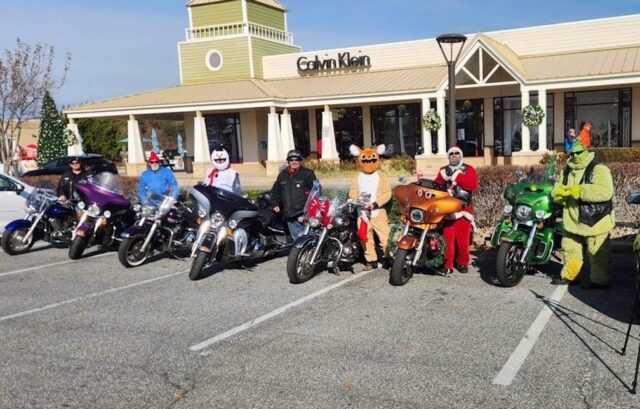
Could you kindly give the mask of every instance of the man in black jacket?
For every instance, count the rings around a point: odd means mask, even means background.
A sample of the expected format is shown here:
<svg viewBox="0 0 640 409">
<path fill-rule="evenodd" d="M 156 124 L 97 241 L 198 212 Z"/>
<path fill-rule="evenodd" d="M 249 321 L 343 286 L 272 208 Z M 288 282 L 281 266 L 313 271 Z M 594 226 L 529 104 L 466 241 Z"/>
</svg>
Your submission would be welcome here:
<svg viewBox="0 0 640 409">
<path fill-rule="evenodd" d="M 60 202 L 65 202 L 73 197 L 73 191 L 74 185 L 80 181 L 86 179 L 86 175 L 82 168 L 78 157 L 72 157 L 70 161 L 70 170 L 69 170 L 63 174 L 59 182 L 57 189 L 58 198 Z"/>
<path fill-rule="evenodd" d="M 271 191 L 273 202 L 273 210 L 277 213 L 281 212 L 288 225 L 291 236 L 294 240 L 302 234 L 304 227 L 300 221 L 308 195 L 312 188 L 316 177 L 313 171 L 304 167 L 302 162 L 303 158 L 301 152 L 297 150 L 290 150 L 287 155 L 288 166 L 280 172 L 273 186 Z"/>
</svg>

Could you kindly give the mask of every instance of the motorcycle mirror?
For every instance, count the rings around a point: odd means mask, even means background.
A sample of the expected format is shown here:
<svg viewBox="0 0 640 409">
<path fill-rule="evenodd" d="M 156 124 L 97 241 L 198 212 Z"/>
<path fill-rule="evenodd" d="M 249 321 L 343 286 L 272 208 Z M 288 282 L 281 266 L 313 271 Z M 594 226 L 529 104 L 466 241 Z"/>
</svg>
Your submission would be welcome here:
<svg viewBox="0 0 640 409">
<path fill-rule="evenodd" d="M 313 186 L 315 187 L 320 185 L 320 183 L 318 179 L 315 179 L 313 182 Z"/>
<path fill-rule="evenodd" d="M 16 188 L 15 190 L 17 195 L 19 196 L 24 190 L 24 186 L 20 184 L 16 184 Z"/>
<path fill-rule="evenodd" d="M 407 178 L 403 176 L 402 178 L 401 176 L 398 180 L 399 182 L 403 184 L 407 183 Z"/>
</svg>

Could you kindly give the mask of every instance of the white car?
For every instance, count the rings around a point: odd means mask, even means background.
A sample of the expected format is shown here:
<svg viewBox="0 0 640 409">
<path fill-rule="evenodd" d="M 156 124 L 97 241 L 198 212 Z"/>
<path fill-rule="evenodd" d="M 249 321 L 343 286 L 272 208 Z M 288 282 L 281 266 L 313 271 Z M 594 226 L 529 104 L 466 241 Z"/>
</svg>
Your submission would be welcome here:
<svg viewBox="0 0 640 409">
<path fill-rule="evenodd" d="M 22 219 L 24 216 L 25 202 L 34 188 L 10 176 L 0 173 L 0 232 L 4 231 L 6 225 L 10 222 L 17 219 Z"/>
</svg>

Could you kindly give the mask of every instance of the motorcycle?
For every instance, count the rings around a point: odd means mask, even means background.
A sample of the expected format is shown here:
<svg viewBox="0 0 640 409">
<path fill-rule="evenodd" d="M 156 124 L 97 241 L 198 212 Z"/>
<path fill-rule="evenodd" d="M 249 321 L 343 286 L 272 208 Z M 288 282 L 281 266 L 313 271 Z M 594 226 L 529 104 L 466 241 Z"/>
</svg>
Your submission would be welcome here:
<svg viewBox="0 0 640 409">
<path fill-rule="evenodd" d="M 120 235 L 128 227 L 134 224 L 136 217 L 136 213 L 132 207 L 131 201 L 123 196 L 122 180 L 120 176 L 106 171 L 92 176 L 85 181 L 76 184 L 74 188 L 80 198 L 78 208 L 83 212 L 73 234 L 69 254 L 69 259 L 77 259 L 81 257 L 86 248 L 95 245 L 106 247 L 114 244 L 120 241 Z"/>
<path fill-rule="evenodd" d="M 245 198 L 228 191 L 210 186 L 198 185 L 193 187 L 191 194 L 197 206 L 200 225 L 195 241 L 192 246 L 191 256 L 194 260 L 188 277 L 192 280 L 199 279 L 205 266 L 215 260 L 224 262 L 228 262 L 262 258 L 275 254 L 291 245 L 291 239 L 285 224 L 274 218 L 274 214 L 270 206 L 270 197 L 268 193 L 264 193 L 259 196 L 257 205 Z"/>
<path fill-rule="evenodd" d="M 138 212 L 140 218 L 134 225 L 128 228 L 122 233 L 118 253 L 119 260 L 124 267 L 129 268 L 141 265 L 155 252 L 175 254 L 181 251 L 189 251 L 196 237 L 198 227 L 193 209 L 170 196 L 152 193 L 148 193 L 144 204 L 133 206 Z"/>
<path fill-rule="evenodd" d="M 562 207 L 554 202 L 551 196 L 555 181 L 555 161 L 552 161 L 545 171 L 531 172 L 526 176 L 522 173 L 517 183 L 508 185 L 503 195 L 507 202 L 504 208 L 504 214 L 492 233 L 491 240 L 492 245 L 498 249 L 496 264 L 496 276 L 501 285 L 505 287 L 511 287 L 517 285 L 533 265 L 540 265 L 548 263 L 554 250 L 560 247 L 563 228 L 561 220 L 562 214 Z"/>
<path fill-rule="evenodd" d="M 71 203 L 61 203 L 53 190 L 36 187 L 30 194 L 26 202 L 25 215 L 23 219 L 15 220 L 7 225 L 1 239 L 1 247 L 8 255 L 16 255 L 28 252 L 36 241 L 43 240 L 57 246 L 68 246 L 71 241 L 71 236 L 77 220 L 76 213 Z"/>
<path fill-rule="evenodd" d="M 405 285 L 413 275 L 414 269 L 421 268 L 438 269 L 444 265 L 446 253 L 446 242 L 442 233 L 442 229 L 446 216 L 463 210 L 463 202 L 459 199 L 450 195 L 445 186 L 440 185 L 429 179 L 422 179 L 418 182 L 396 186 L 393 190 L 393 194 L 403 206 L 402 220 L 405 227 L 398 242 L 390 274 L 390 284 L 397 286 Z"/>
<path fill-rule="evenodd" d="M 333 274 L 339 274 L 342 266 L 351 266 L 357 261 L 363 258 L 364 252 L 363 245 L 357 234 L 357 224 L 358 212 L 369 212 L 365 210 L 367 198 L 359 200 L 350 200 L 343 204 L 337 196 L 332 201 L 321 195 L 319 185 L 315 185 L 310 193 L 305 207 L 304 216 L 307 226 L 304 234 L 296 239 L 289 254 L 287 264 L 287 273 L 291 284 L 298 284 L 306 282 L 319 272 L 321 266 L 326 266 Z"/>
</svg>

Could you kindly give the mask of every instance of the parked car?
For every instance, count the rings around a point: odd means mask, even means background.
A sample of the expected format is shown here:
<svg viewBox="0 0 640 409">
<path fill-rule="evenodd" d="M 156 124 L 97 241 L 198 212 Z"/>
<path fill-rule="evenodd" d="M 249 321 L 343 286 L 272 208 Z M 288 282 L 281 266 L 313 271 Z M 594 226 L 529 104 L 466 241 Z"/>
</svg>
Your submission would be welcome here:
<svg viewBox="0 0 640 409">
<path fill-rule="evenodd" d="M 32 187 L 10 176 L 0 173 L 0 232 L 4 231 L 5 226 L 11 221 L 24 217 L 24 212 L 26 200 L 33 189 Z"/>
<path fill-rule="evenodd" d="M 118 174 L 117 168 L 114 163 L 106 159 L 102 155 L 96 154 L 87 154 L 79 157 L 83 169 L 89 169 L 94 172 L 108 172 Z M 26 172 L 21 176 L 33 176 L 56 175 L 61 175 L 69 169 L 69 162 L 72 157 L 70 155 L 52 160 L 47 163 L 41 168 Z"/>
</svg>

